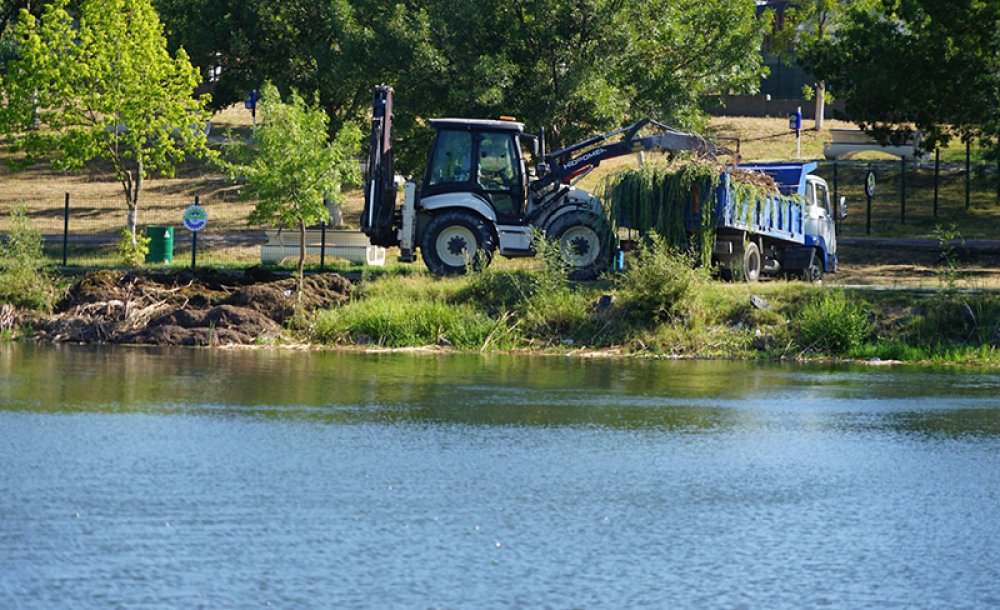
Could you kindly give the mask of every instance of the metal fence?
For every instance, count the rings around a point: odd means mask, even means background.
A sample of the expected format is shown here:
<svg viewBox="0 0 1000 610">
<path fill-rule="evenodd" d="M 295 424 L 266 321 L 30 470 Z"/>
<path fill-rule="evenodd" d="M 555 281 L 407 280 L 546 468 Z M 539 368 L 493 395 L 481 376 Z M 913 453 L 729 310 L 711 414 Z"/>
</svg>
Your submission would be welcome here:
<svg viewBox="0 0 1000 610">
<path fill-rule="evenodd" d="M 928 161 L 821 161 L 816 173 L 827 180 L 835 200 L 846 195 L 849 211 L 848 218 L 839 224 L 840 234 L 885 236 L 931 234 L 936 226 L 956 225 L 968 237 L 996 237 L 990 233 L 1000 225 L 1000 173 L 992 163 L 936 163 L 933 157 Z M 876 184 L 869 211 L 864 185 L 868 171 L 874 171 Z"/>
<path fill-rule="evenodd" d="M 162 264 L 168 266 L 246 267 L 261 264 L 261 246 L 268 242 L 264 227 L 250 225 L 247 218 L 257 203 L 232 196 L 151 196 L 141 201 L 137 219 L 139 227 L 152 235 L 164 232 L 150 229 L 157 227 L 172 227 L 172 261 Z M 54 264 L 71 267 L 112 267 L 124 264 L 117 248 L 128 216 L 124 199 L 104 196 L 80 197 L 68 192 L 60 197 L 43 197 L 0 192 L 0 239 L 7 233 L 11 220 L 10 212 L 16 207 L 24 207 L 32 227 L 43 235 L 45 254 Z M 208 224 L 196 235 L 184 228 L 182 218 L 184 211 L 196 202 L 207 211 Z M 335 266 L 336 261 L 317 255 L 308 257 L 307 263 L 312 265 Z M 285 261 L 290 266 L 298 261 Z"/>
</svg>

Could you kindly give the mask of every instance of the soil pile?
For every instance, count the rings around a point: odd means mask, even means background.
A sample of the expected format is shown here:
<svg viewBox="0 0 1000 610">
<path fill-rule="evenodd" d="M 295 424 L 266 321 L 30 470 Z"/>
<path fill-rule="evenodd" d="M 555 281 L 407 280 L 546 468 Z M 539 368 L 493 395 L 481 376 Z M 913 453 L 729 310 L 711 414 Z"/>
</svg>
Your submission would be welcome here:
<svg viewBox="0 0 1000 610">
<path fill-rule="evenodd" d="M 174 272 L 120 271 L 104 270 L 84 277 L 71 288 L 52 316 L 36 323 L 35 340 L 54 342 L 172 345 L 226 345 L 249 344 L 275 339 L 283 334 L 283 324 L 298 310 L 307 311 L 335 306 L 347 301 L 351 286 L 348 280 L 337 274 L 323 274 L 307 277 L 300 296 L 297 280 L 222 273 L 212 270 Z"/>
</svg>

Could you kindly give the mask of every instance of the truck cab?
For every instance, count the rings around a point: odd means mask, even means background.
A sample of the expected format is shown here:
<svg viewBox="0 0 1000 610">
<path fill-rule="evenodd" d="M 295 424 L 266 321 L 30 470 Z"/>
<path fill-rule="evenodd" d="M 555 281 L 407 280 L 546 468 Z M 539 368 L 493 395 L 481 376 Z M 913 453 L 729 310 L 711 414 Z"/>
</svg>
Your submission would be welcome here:
<svg viewBox="0 0 1000 610">
<path fill-rule="evenodd" d="M 837 271 L 836 217 L 837 212 L 832 205 L 829 187 L 825 180 L 817 176 L 811 174 L 806 177 L 805 196 L 805 245 L 813 247 L 824 254 L 823 271 L 833 273 Z M 842 197 L 839 213 L 846 216 L 846 207 Z"/>
</svg>

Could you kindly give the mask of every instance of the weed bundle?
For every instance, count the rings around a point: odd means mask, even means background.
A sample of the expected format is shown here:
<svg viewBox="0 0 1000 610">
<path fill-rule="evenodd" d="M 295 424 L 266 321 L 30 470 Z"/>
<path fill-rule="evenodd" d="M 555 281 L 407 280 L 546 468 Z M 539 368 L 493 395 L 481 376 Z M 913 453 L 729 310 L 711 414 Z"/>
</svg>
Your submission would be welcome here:
<svg viewBox="0 0 1000 610">
<path fill-rule="evenodd" d="M 701 262 L 707 265 L 710 261 L 714 220 L 711 213 L 701 214 L 701 208 L 710 202 L 715 189 L 720 184 L 720 173 L 715 165 L 691 163 L 676 167 L 667 167 L 648 165 L 635 169 L 621 171 L 609 176 L 605 184 L 603 197 L 611 220 L 616 227 L 637 230 L 642 236 L 654 231 L 672 247 L 685 250 L 692 249 L 708 254 L 701 257 Z"/>
<path fill-rule="evenodd" d="M 717 193 L 723 184 L 722 175 L 727 169 L 715 163 L 688 162 L 681 165 L 667 166 L 647 165 L 639 168 L 620 171 L 609 176 L 605 182 L 603 196 L 610 217 L 616 228 L 634 229 L 642 236 L 655 231 L 672 248 L 696 253 L 696 260 L 706 267 L 710 265 L 719 210 Z M 760 209 L 765 201 L 777 191 L 773 180 L 761 173 L 734 169 L 729 174 L 730 199 L 740 205 L 738 212 L 744 224 L 748 224 L 753 210 Z"/>
</svg>

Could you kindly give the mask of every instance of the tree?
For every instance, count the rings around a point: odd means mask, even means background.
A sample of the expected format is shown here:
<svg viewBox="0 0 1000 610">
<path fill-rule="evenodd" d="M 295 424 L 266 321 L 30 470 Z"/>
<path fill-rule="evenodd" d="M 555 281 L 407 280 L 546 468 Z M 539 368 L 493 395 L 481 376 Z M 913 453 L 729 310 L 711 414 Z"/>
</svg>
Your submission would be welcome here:
<svg viewBox="0 0 1000 610">
<path fill-rule="evenodd" d="M 802 56 L 808 56 L 815 48 L 827 44 L 835 35 L 840 24 L 846 20 L 852 11 L 870 10 L 877 0 L 802 0 L 789 7 L 785 12 L 782 20 L 781 27 L 774 37 L 775 47 L 779 52 L 795 50 Z M 815 104 L 815 127 L 818 132 L 824 130 L 825 108 L 827 97 L 826 81 L 819 77 L 814 84 L 811 94 Z"/>
<path fill-rule="evenodd" d="M 263 87 L 260 103 L 262 122 L 251 145 L 238 145 L 231 153 L 232 160 L 225 164 L 232 177 L 246 181 L 245 197 L 257 197 L 258 202 L 249 219 L 252 223 L 300 230 L 298 272 L 300 287 L 304 276 L 306 226 L 330 220 L 326 203 L 340 203 L 342 199 L 342 185 L 360 183 L 360 169 L 356 158 L 362 137 L 359 129 L 351 122 L 341 128 L 331 142 L 328 138 L 328 116 L 320 109 L 310 106 L 298 94 L 292 93 L 290 103 L 283 102 L 276 87 L 269 83 Z"/>
<path fill-rule="evenodd" d="M 907 136 L 914 126 L 923 132 L 922 146 L 928 150 L 957 133 L 965 138 L 978 137 L 986 139 L 1000 135 L 1000 3 L 986 0 L 882 0 L 875 11 L 853 11 L 836 37 L 816 46 L 804 59 L 815 73 L 825 78 L 845 101 L 848 116 L 883 141 L 897 141 Z"/>
<path fill-rule="evenodd" d="M 8 72 L 0 82 L 5 92 L 0 118 L 7 132 L 14 134 L 30 154 L 53 154 L 52 165 L 59 169 L 78 169 L 96 158 L 109 162 L 122 189 L 128 211 L 127 228 L 135 235 L 141 195 L 145 179 L 151 174 L 173 175 L 176 165 L 189 156 L 209 156 L 204 127 L 208 118 L 204 99 L 192 96 L 200 78 L 182 48 L 172 58 L 167 51 L 161 23 L 149 0 L 83 0 L 76 16 L 70 14 L 68 0 L 55 0 L 45 7 L 40 21 L 23 10 L 15 27 L 18 57 L 8 65 Z"/>
<path fill-rule="evenodd" d="M 219 68 L 213 102 L 221 106 L 241 100 L 249 91 L 270 78 L 284 95 L 293 89 L 317 93 L 319 102 L 331 117 L 331 132 L 369 112 L 373 87 L 384 81 L 396 90 L 394 131 L 400 143 L 397 168 L 415 172 L 422 166 L 430 135 L 425 119 L 440 116 L 494 117 L 513 114 L 534 130 L 545 125 L 552 146 L 568 143 L 648 114 L 687 128 L 702 122 L 704 94 L 755 91 L 763 72 L 759 50 L 767 23 L 756 18 L 754 0 L 437 0 L 386 2 L 382 0 L 291 0 L 281 3 L 247 0 L 159 0 L 174 45 L 184 45 L 207 74 Z"/>
</svg>

